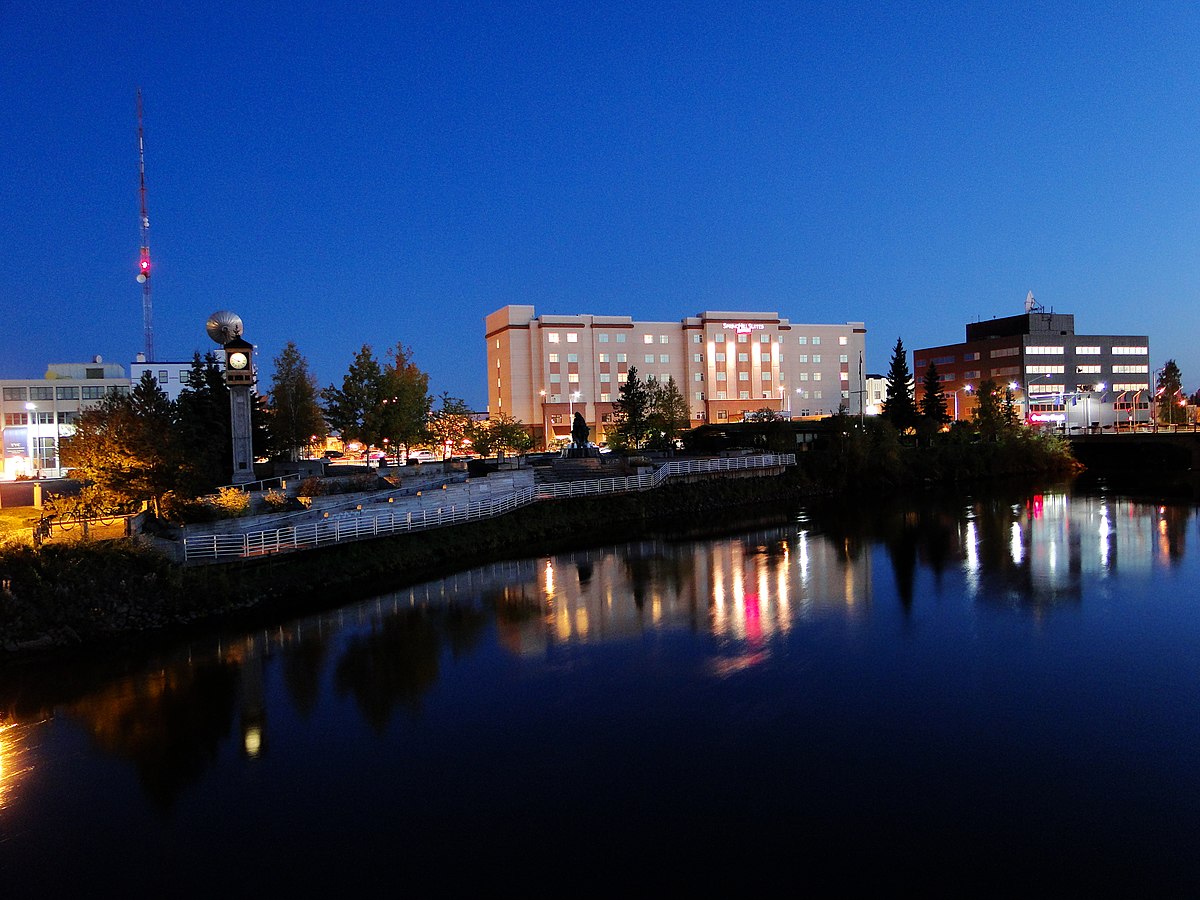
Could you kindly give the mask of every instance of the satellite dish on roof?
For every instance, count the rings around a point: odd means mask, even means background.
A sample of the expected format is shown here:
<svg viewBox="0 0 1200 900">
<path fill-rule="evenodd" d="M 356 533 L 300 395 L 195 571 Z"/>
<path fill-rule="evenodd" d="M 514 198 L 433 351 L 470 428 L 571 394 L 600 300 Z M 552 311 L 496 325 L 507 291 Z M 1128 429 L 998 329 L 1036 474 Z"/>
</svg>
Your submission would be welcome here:
<svg viewBox="0 0 1200 900">
<path fill-rule="evenodd" d="M 227 310 L 220 310 L 210 315 L 206 323 L 206 331 L 209 337 L 216 343 L 223 346 L 233 339 L 241 336 L 243 332 L 243 324 L 241 318 L 236 314 Z"/>
</svg>

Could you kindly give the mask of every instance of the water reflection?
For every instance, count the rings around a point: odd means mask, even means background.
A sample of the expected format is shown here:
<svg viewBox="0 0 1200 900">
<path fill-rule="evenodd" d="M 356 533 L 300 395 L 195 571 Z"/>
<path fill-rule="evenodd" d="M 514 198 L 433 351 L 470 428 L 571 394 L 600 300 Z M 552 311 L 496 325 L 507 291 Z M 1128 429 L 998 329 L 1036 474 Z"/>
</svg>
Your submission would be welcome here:
<svg viewBox="0 0 1200 900">
<path fill-rule="evenodd" d="M 84 731 L 101 754 L 130 762 L 154 808 L 169 812 L 187 787 L 196 784 L 230 743 L 247 763 L 267 757 L 275 738 L 271 726 L 285 711 L 301 721 L 321 719 L 324 697 L 347 698 L 374 735 L 383 735 L 398 717 L 415 722 L 447 668 L 493 645 L 515 660 L 539 659 L 558 648 L 635 640 L 680 631 L 710 638 L 709 675 L 728 679 L 770 662 L 782 637 L 813 622 L 860 622 L 881 605 L 910 617 L 932 595 L 950 592 L 982 607 L 1007 607 L 1038 617 L 1084 602 L 1087 580 L 1178 565 L 1184 556 L 1191 507 L 1150 505 L 1108 494 L 1076 495 L 1061 491 L 1014 497 L 925 496 L 902 505 L 812 506 L 787 525 L 757 530 L 729 539 L 694 541 L 649 540 L 547 558 L 498 563 L 271 629 L 156 656 L 133 673 L 84 663 L 43 673 L 33 670 L 11 673 L 0 692 L 0 809 L 20 789 L 23 774 L 37 763 L 24 743 L 29 730 L 58 719 Z M 888 567 L 891 577 L 876 585 L 874 567 Z"/>
</svg>

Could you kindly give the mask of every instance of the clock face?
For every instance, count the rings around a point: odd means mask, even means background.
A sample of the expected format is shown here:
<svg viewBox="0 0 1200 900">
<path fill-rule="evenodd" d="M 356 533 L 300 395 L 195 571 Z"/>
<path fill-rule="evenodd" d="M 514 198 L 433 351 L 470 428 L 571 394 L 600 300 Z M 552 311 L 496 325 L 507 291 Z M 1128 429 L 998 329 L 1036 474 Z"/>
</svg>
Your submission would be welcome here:
<svg viewBox="0 0 1200 900">
<path fill-rule="evenodd" d="M 239 352 L 234 352 L 229 357 L 228 361 L 230 366 L 235 369 L 244 369 L 248 363 L 248 359 L 245 353 Z"/>
</svg>

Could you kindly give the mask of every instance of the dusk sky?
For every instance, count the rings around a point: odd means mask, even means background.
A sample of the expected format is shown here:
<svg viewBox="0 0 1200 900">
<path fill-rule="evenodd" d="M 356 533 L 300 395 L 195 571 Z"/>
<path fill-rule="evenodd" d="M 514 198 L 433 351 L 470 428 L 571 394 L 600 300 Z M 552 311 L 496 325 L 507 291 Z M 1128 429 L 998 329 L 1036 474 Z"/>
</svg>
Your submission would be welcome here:
<svg viewBox="0 0 1200 900">
<path fill-rule="evenodd" d="M 143 347 L 142 292 L 135 278 L 140 243 L 135 92 L 143 89 L 156 356 L 178 361 L 215 347 L 203 332 L 207 315 L 222 308 L 238 312 L 259 352 L 261 390 L 288 339 L 307 357 L 320 386 L 338 382 L 363 343 L 382 356 L 398 342 L 411 348 L 435 395 L 446 392 L 486 408 L 484 316 L 506 304 L 532 304 L 540 315 L 590 313 L 669 322 L 707 310 L 774 311 L 796 323 L 866 322 L 868 371 L 884 372 L 898 336 L 910 350 L 963 340 L 966 322 L 1021 313 L 1028 291 L 1049 311 L 1075 314 L 1077 332 L 1149 334 L 1153 369 L 1174 357 L 1189 393 L 1200 386 L 1200 3 L 383 3 L 53 3 L 36 6 L 0 1 L 0 290 L 8 323 L 0 347 L 0 377 L 41 377 L 47 364 L 103 358 L 127 365 Z"/>
</svg>

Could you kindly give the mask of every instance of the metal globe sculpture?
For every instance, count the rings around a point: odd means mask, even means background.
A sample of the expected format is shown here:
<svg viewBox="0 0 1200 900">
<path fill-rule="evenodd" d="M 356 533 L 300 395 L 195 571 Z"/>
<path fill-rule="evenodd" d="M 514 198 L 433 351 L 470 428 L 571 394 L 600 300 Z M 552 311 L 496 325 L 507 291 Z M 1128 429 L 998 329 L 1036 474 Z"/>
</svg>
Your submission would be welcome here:
<svg viewBox="0 0 1200 900">
<path fill-rule="evenodd" d="M 206 323 L 206 331 L 209 337 L 217 344 L 223 346 L 233 339 L 241 336 L 243 332 L 243 322 L 237 314 L 227 310 L 221 310 L 211 314 Z"/>
</svg>

